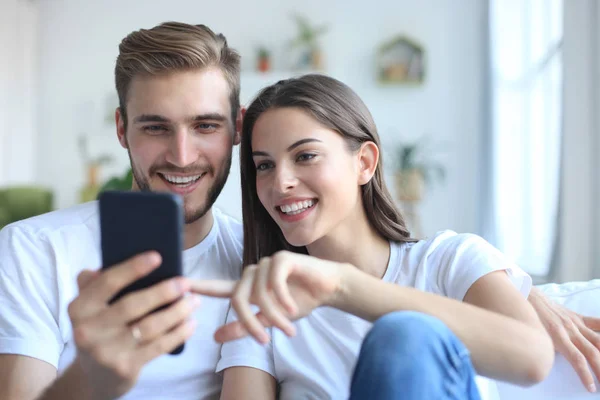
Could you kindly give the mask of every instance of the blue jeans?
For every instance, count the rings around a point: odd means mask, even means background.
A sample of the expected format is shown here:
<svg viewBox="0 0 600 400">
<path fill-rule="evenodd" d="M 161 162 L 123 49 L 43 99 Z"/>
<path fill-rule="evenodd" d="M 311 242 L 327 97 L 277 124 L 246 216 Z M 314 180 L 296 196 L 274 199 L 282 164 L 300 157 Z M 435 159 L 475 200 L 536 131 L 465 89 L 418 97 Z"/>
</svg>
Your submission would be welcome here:
<svg viewBox="0 0 600 400">
<path fill-rule="evenodd" d="M 364 340 L 351 384 L 350 400 L 377 399 L 392 400 L 396 399 L 411 400 L 417 399 L 438 400 L 479 400 L 480 396 L 474 380 L 475 374 L 468 351 L 455 335 L 439 319 L 416 312 L 395 312 L 386 315 L 377 320 Z"/>
</svg>

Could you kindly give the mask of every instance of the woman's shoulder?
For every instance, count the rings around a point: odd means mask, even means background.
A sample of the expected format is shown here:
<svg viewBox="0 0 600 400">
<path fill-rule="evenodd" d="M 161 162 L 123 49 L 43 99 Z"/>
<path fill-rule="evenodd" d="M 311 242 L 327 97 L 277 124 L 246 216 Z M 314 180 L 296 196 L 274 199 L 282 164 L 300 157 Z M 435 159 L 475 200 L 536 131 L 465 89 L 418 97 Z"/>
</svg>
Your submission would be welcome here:
<svg viewBox="0 0 600 400">
<path fill-rule="evenodd" d="M 399 243 L 395 244 L 404 250 L 413 253 L 424 254 L 422 255 L 437 253 L 454 253 L 467 250 L 472 251 L 489 251 L 493 249 L 492 245 L 479 235 L 471 233 L 458 233 L 452 230 L 442 230 L 426 238 L 421 239 L 414 242 Z"/>
<path fill-rule="evenodd" d="M 460 270 L 473 270 L 473 265 L 505 264 L 505 257 L 494 247 L 479 235 L 468 233 L 458 233 L 452 230 L 442 230 L 429 237 L 413 242 L 400 243 L 396 242 L 392 245 L 389 270 L 389 280 L 408 279 L 410 285 L 415 284 L 419 281 L 427 281 L 431 279 L 436 279 L 440 276 L 453 275 L 453 271 Z"/>
<path fill-rule="evenodd" d="M 527 275 L 505 255 L 479 235 L 468 233 L 457 233 L 451 229 L 438 232 L 430 237 L 411 243 L 397 244 L 399 259 L 399 268 L 402 272 L 397 274 L 396 282 L 402 279 L 408 281 L 403 283 L 426 291 L 430 291 L 461 300 L 468 289 L 479 278 L 491 272 L 499 270 L 505 270 L 518 288 L 525 293 L 528 289 Z"/>
</svg>

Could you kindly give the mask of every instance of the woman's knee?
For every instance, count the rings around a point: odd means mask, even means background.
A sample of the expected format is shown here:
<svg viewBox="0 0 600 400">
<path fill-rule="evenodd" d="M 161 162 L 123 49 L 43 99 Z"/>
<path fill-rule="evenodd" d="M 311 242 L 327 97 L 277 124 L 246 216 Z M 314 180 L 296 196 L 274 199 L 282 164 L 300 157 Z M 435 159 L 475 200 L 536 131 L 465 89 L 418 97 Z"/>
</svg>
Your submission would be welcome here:
<svg viewBox="0 0 600 400">
<path fill-rule="evenodd" d="M 427 338 L 432 335 L 446 335 L 449 329 L 438 319 L 429 315 L 412 311 L 399 311 L 387 314 L 376 320 L 369 334 L 405 339 L 417 339 L 421 337 Z"/>
<path fill-rule="evenodd" d="M 454 336 L 450 330 L 437 318 L 421 313 L 409 311 L 402 311 L 400 312 L 392 312 L 380 318 L 374 323 L 372 328 L 365 339 L 363 345 L 368 347 L 381 346 L 387 351 L 397 354 L 401 352 L 408 356 L 412 353 L 422 355 L 428 348 L 432 350 L 443 347 L 450 341 L 455 341 Z"/>
<path fill-rule="evenodd" d="M 375 385 L 377 390 L 382 390 L 386 393 L 417 393 L 428 398 L 440 398 L 438 394 L 445 393 L 448 384 L 469 385 L 473 378 L 474 373 L 468 357 L 468 351 L 446 325 L 437 318 L 417 312 L 394 312 L 384 316 L 377 320 L 363 342 L 353 380 L 353 390 L 360 392 L 358 388 L 362 385 Z"/>
</svg>

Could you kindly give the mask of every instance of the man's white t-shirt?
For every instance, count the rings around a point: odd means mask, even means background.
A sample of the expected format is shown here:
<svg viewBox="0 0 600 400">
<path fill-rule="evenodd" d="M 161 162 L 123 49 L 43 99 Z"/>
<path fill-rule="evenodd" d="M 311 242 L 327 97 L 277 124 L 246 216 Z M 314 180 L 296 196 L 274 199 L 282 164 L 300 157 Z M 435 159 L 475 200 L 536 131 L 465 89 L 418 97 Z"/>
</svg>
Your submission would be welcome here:
<svg viewBox="0 0 600 400">
<path fill-rule="evenodd" d="M 372 325 L 370 322 L 333 308 L 322 307 L 315 310 L 308 316 L 295 322 L 297 334 L 291 339 L 278 329 L 270 329 L 271 341 L 266 345 L 260 345 L 252 338 L 248 337 L 224 344 L 216 371 L 236 366 L 247 366 L 263 370 L 275 377 L 279 384 L 281 399 L 348 399 L 350 383 L 362 342 Z M 390 258 L 383 280 L 441 295 L 462 301 L 466 293 L 473 283 L 486 274 L 499 270 L 505 270 L 516 287 L 524 296 L 528 296 L 531 286 L 531 278 L 519 268 L 510 262 L 495 248 L 478 236 L 470 234 L 457 234 L 451 231 L 444 231 L 427 240 L 406 244 L 391 243 Z M 483 397 L 495 389 L 493 383 L 478 376 L 477 381 Z M 235 313 L 231 312 L 228 321 L 235 320 Z"/>
<path fill-rule="evenodd" d="M 97 270 L 101 264 L 99 212 L 97 201 L 57 211 L 12 224 L 0 231 L 0 354 L 18 354 L 42 360 L 56 367 L 61 372 L 72 363 L 76 352 L 72 335 L 72 328 L 67 311 L 68 304 L 78 295 L 76 276 L 84 269 Z M 195 315 L 198 324 L 195 333 L 187 342 L 183 353 L 176 356 L 164 355 L 150 362 L 143 368 L 137 385 L 121 399 L 210 399 L 220 397 L 222 378 L 214 371 L 220 355 L 220 345 L 213 340 L 214 331 L 225 322 L 229 305 L 229 300 L 203 297 Z M 183 254 L 184 275 L 192 278 L 207 279 L 240 279 L 243 243 L 241 224 L 213 207 L 214 223 L 209 235 L 200 243 Z"/>
</svg>

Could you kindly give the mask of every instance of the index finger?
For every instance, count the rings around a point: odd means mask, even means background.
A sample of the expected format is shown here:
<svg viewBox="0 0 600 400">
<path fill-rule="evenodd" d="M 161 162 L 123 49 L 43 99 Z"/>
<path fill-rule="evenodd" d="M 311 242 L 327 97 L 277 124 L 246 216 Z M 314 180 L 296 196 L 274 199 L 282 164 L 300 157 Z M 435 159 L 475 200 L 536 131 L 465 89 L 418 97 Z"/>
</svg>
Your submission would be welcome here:
<svg viewBox="0 0 600 400">
<path fill-rule="evenodd" d="M 190 280 L 191 284 L 191 292 L 198 294 L 205 295 L 213 297 L 230 298 L 233 294 L 237 284 L 237 281 L 225 280 Z"/>
<path fill-rule="evenodd" d="M 80 291 L 84 288 L 97 277 L 100 273 L 99 271 L 83 270 L 77 277 L 77 281 L 78 287 Z"/>
<path fill-rule="evenodd" d="M 73 303 L 73 318 L 85 318 L 95 314 L 107 304 L 116 294 L 129 285 L 149 273 L 161 264 L 161 258 L 159 254 L 155 252 L 147 252 L 135 256 L 123 262 L 103 271 L 97 278 L 92 280 L 81 292 L 77 299 Z"/>
</svg>

